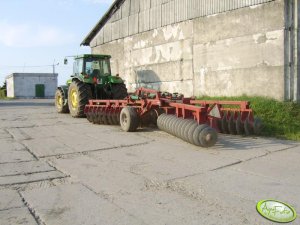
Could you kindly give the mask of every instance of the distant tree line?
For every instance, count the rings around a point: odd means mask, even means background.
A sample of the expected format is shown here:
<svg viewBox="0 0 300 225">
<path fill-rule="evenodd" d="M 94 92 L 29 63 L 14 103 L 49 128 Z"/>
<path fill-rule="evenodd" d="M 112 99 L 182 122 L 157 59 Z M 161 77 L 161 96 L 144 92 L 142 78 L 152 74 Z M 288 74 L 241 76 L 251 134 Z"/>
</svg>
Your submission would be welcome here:
<svg viewBox="0 0 300 225">
<path fill-rule="evenodd" d="M 3 98 L 7 96 L 7 86 L 6 81 L 4 82 L 2 87 L 0 87 L 0 98 Z"/>
</svg>

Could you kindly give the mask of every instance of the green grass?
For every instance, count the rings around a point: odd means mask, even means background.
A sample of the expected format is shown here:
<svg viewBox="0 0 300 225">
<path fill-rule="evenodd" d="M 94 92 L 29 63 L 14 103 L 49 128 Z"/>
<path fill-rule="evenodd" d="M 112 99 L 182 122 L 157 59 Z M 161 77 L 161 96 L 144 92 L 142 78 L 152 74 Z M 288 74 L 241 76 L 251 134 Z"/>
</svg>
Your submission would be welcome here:
<svg viewBox="0 0 300 225">
<path fill-rule="evenodd" d="M 6 95 L 6 91 L 4 89 L 0 89 L 0 99 L 3 100 L 11 100 L 15 98 L 7 97 Z"/>
<path fill-rule="evenodd" d="M 300 104 L 295 103 L 291 102 L 281 102 L 271 99 L 260 97 L 254 97 L 243 96 L 239 97 L 200 97 L 197 99 L 205 99 L 207 100 L 212 99 L 225 100 L 250 101 L 250 105 L 254 112 L 254 116 L 256 116 L 262 119 L 264 125 L 262 131 L 262 136 L 274 137 L 282 139 L 287 139 L 291 140 L 300 141 Z"/>
<path fill-rule="evenodd" d="M 0 97 L 0 100 L 9 100 L 7 101 L 11 100 L 14 100 L 16 98 L 10 97 Z"/>
<path fill-rule="evenodd" d="M 5 91 L 6 90 L 0 89 L 0 99 L 5 99 L 6 98 Z"/>
</svg>

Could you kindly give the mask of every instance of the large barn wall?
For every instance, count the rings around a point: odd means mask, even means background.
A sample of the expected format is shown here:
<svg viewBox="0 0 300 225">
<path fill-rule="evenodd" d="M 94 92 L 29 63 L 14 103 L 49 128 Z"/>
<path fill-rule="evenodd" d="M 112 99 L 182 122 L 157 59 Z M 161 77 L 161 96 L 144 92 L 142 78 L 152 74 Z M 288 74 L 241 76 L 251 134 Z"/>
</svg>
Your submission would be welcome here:
<svg viewBox="0 0 300 225">
<path fill-rule="evenodd" d="M 182 17 L 176 14 L 175 18 L 180 17 L 184 22 L 173 23 L 179 19 L 173 20 L 173 9 L 164 12 L 173 24 L 132 35 L 130 29 L 131 23 L 129 23 L 129 36 L 124 38 L 117 38 L 117 34 L 113 35 L 116 39 L 107 43 L 98 42 L 100 38 L 105 32 L 105 28 L 101 30 L 91 43 L 92 53 L 112 54 L 112 68 L 114 73 L 119 73 L 126 81 L 127 86 L 132 90 L 139 86 L 144 85 L 166 91 L 183 93 L 187 95 L 233 96 L 242 94 L 267 96 L 279 99 L 284 99 L 284 29 L 285 25 L 284 12 L 284 0 L 276 0 L 268 3 L 226 11 L 222 13 L 186 20 L 186 14 Z M 139 28 L 143 29 L 144 25 L 137 19 L 132 21 L 132 25 L 136 24 L 135 31 Z M 150 1 L 140 1 L 143 9 L 148 7 Z M 119 33 L 113 28 L 113 32 L 126 36 L 121 30 L 127 26 L 120 26 Z M 122 17 L 122 13 L 119 16 L 116 13 L 110 22 Z M 129 7 L 131 13 L 138 13 L 137 8 Z M 233 1 L 237 2 L 252 3 L 260 1 Z M 128 7 L 128 0 L 121 7 Z M 177 1 L 165 1 L 167 2 L 176 4 Z M 110 39 L 104 35 L 103 41 Z M 157 18 L 165 18 L 162 14 Z M 211 4 L 211 13 L 214 8 Z M 143 17 L 139 12 L 139 18 Z M 195 7 L 196 13 L 199 8 Z M 193 1 L 200 3 L 204 1 Z M 131 0 L 131 4 L 136 1 Z M 184 10 L 184 5 L 180 8 Z M 187 0 L 182 2 L 191 2 Z"/>
</svg>

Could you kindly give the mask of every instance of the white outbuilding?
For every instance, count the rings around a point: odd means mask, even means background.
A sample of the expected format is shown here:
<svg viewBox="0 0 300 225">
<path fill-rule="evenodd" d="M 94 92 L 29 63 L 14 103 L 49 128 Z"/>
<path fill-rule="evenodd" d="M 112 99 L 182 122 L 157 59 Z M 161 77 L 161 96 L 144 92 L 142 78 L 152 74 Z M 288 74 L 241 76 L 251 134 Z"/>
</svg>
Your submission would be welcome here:
<svg viewBox="0 0 300 225">
<path fill-rule="evenodd" d="M 7 97 L 20 98 L 53 98 L 55 95 L 55 91 L 58 83 L 57 79 L 58 75 L 57 73 L 14 73 L 6 77 L 7 93 Z"/>
</svg>

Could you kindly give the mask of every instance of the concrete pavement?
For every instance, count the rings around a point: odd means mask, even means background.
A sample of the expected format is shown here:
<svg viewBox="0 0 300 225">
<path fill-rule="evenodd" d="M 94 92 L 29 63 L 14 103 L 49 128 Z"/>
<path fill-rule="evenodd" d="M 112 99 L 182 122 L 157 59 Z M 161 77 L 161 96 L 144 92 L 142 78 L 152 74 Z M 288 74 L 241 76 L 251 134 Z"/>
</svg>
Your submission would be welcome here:
<svg viewBox="0 0 300 225">
<path fill-rule="evenodd" d="M 52 100 L 18 100 L 0 103 L 0 224 L 43 224 L 47 225 L 106 224 L 206 224 L 274 224 L 258 215 L 255 208 L 259 200 L 272 198 L 286 202 L 295 207 L 296 211 L 300 212 L 300 182 L 299 169 L 300 143 L 266 138 L 232 136 L 220 135 L 217 145 L 208 149 L 196 147 L 156 129 L 146 129 L 133 133 L 124 133 L 116 126 L 102 126 L 90 124 L 86 119 L 74 119 L 68 115 L 56 113 Z M 300 224 L 298 218 L 291 224 Z"/>
</svg>

